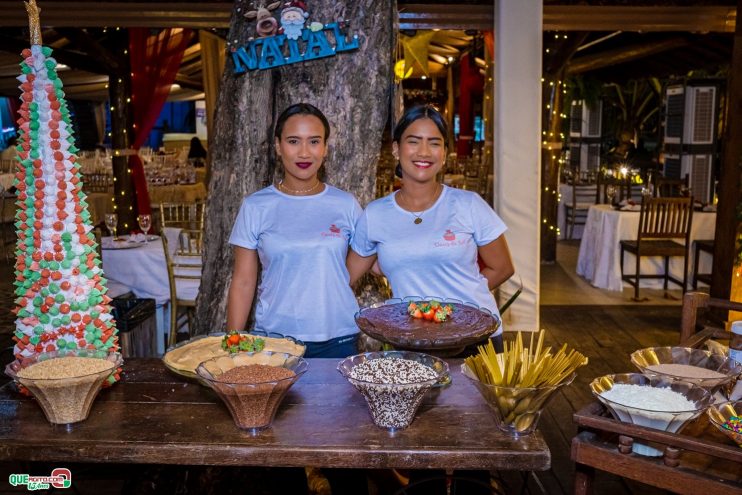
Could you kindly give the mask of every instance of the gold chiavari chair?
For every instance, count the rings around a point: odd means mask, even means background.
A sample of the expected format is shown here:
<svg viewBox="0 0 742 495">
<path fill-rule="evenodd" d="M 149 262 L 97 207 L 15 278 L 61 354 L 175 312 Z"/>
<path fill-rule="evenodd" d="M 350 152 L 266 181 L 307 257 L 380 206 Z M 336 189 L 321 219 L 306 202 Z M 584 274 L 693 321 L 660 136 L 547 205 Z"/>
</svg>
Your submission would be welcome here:
<svg viewBox="0 0 742 495">
<path fill-rule="evenodd" d="M 160 232 L 166 260 L 170 293 L 170 325 L 168 345 L 175 345 L 178 330 L 188 323 L 189 335 L 193 328 L 192 318 L 200 285 L 203 247 L 203 235 L 201 230 L 182 229 L 180 233 L 178 245 L 172 254 L 169 248 L 167 238 L 164 231 Z M 185 319 L 179 322 L 179 314 L 180 310 L 185 310 Z"/>
<path fill-rule="evenodd" d="M 203 231 L 204 221 L 205 203 L 201 202 L 195 203 L 162 203 L 159 205 L 160 217 L 160 228 L 171 227 L 175 227 L 199 231 Z"/>
</svg>

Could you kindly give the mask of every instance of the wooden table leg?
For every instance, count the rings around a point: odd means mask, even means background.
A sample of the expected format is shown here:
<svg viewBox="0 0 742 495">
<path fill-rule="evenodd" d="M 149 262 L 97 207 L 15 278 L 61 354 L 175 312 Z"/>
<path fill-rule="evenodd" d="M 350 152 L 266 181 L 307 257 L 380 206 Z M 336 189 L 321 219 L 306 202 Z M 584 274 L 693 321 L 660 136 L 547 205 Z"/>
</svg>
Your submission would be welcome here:
<svg viewBox="0 0 742 495">
<path fill-rule="evenodd" d="M 574 495 L 591 495 L 593 492 L 593 482 L 595 475 L 595 469 L 584 464 L 576 463 L 574 493 Z"/>
</svg>

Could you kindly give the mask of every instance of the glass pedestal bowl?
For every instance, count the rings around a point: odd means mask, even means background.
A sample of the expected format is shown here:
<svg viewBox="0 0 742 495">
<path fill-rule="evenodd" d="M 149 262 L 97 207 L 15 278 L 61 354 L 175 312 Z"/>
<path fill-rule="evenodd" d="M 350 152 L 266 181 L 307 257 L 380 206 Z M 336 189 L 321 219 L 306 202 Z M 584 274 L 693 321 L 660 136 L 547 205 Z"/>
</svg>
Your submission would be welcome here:
<svg viewBox="0 0 742 495">
<path fill-rule="evenodd" d="M 215 391 L 227 406 L 237 427 L 255 433 L 270 427 L 280 404 L 291 386 L 308 370 L 308 364 L 304 359 L 287 353 L 275 353 L 268 350 L 255 353 L 247 353 L 243 352 L 232 355 L 213 358 L 203 362 L 196 368 L 196 372 L 203 382 Z M 234 368 L 248 365 L 262 365 L 287 369 L 293 372 L 290 377 L 275 379 L 268 378 L 262 381 L 248 383 L 221 379 L 221 375 Z"/>
<path fill-rule="evenodd" d="M 737 427 L 739 431 L 736 431 L 725 426 L 726 423 L 734 418 L 742 418 L 742 400 L 719 403 L 711 405 L 707 410 L 707 414 L 711 423 L 715 426 L 724 434 L 733 441 L 740 447 L 742 447 L 742 423 Z"/>
<path fill-rule="evenodd" d="M 668 377 L 695 384 L 708 390 L 713 394 L 723 386 L 732 382 L 742 371 L 742 365 L 729 357 L 705 350 L 682 347 L 652 347 L 635 351 L 631 355 L 631 361 L 644 375 L 654 375 Z M 703 376 L 717 373 L 722 376 Z"/>
<path fill-rule="evenodd" d="M 575 372 L 558 385 L 533 388 L 513 387 L 492 385 L 481 382 L 465 363 L 461 367 L 462 374 L 472 382 L 481 394 L 493 412 L 497 428 L 515 438 L 533 433 L 537 427 L 541 415 L 545 407 L 558 389 L 572 383 L 576 376 Z"/>
<path fill-rule="evenodd" d="M 74 350 L 57 351 L 37 354 L 27 358 L 21 358 L 7 365 L 6 374 L 28 390 L 34 397 L 42 409 L 48 421 L 53 424 L 68 425 L 87 419 L 93 403 L 99 392 L 104 381 L 122 365 L 123 361 L 121 354 L 80 349 Z M 27 377 L 31 367 L 37 364 L 46 368 L 43 374 L 38 377 Z M 106 362 L 105 367 L 100 363 L 95 363 L 95 367 L 90 367 L 91 363 L 87 359 Z M 85 361 L 65 359 L 67 358 L 86 358 Z"/>
<path fill-rule="evenodd" d="M 677 380 L 664 376 L 655 375 L 649 376 L 637 373 L 607 375 L 594 379 L 589 386 L 598 400 L 602 402 L 612 415 L 620 421 L 674 433 L 678 432 L 690 421 L 694 419 L 713 403 L 713 395 L 706 389 L 691 383 Z M 683 410 L 663 410 L 643 408 L 638 406 L 638 400 L 619 402 L 607 399 L 603 394 L 613 388 L 615 384 L 636 385 L 649 388 L 662 388 L 669 389 L 680 394 L 693 404 L 691 408 Z M 647 456 L 662 456 L 662 451 L 640 442 L 634 441 L 632 449 L 634 453 Z"/>
<path fill-rule="evenodd" d="M 419 406 L 426 392 L 441 379 L 448 374 L 449 368 L 446 362 L 434 356 L 410 351 L 381 351 L 361 354 L 348 357 L 339 363 L 337 369 L 365 398 L 373 421 L 376 426 L 392 431 L 407 428 L 412 422 Z M 380 383 L 360 380 L 352 377 L 351 371 L 356 366 L 367 361 L 384 358 L 390 358 L 414 361 L 431 369 L 434 373 L 434 378 L 421 380 L 413 383 Z"/>
</svg>

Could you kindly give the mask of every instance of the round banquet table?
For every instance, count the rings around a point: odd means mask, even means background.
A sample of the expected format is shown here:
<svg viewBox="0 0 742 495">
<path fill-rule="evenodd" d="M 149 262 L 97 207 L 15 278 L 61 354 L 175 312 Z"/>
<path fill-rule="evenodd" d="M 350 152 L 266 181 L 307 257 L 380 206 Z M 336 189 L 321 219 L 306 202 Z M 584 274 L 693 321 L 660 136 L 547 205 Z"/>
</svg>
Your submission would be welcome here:
<svg viewBox="0 0 742 495">
<path fill-rule="evenodd" d="M 135 248 L 125 249 L 110 249 L 110 238 L 103 237 L 102 242 L 102 264 L 105 277 L 129 287 L 136 297 L 154 299 L 157 305 L 158 335 L 166 334 L 169 325 L 168 312 L 164 311 L 164 306 L 170 302 L 170 291 L 166 260 L 161 239 L 154 240 Z M 184 299 L 195 299 L 200 285 L 200 280 L 178 280 L 177 289 L 180 296 Z M 168 227 L 164 229 L 170 252 L 173 256 L 177 248 L 181 229 Z M 157 349 L 161 355 L 164 351 L 164 338 L 158 338 Z M 200 270 L 186 270 L 190 274 L 199 274 Z"/>
</svg>

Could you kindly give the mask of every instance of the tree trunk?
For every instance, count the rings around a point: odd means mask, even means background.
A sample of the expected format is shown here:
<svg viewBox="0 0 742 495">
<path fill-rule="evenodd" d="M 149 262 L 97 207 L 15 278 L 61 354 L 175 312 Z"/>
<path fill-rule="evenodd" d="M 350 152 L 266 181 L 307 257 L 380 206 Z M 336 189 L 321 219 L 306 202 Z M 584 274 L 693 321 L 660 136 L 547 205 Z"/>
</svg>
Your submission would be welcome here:
<svg viewBox="0 0 742 495">
<path fill-rule="evenodd" d="M 128 56 L 121 60 L 124 65 L 118 73 L 109 73 L 109 97 L 111 109 L 111 141 L 114 152 L 112 162 L 114 177 L 114 197 L 113 208 L 107 212 L 117 213 L 118 217 L 117 234 L 126 235 L 137 226 L 136 215 L 136 193 L 128 165 L 128 155 L 121 153 L 121 150 L 127 150 L 131 142 L 132 122 L 132 111 L 130 102 L 131 92 L 131 82 L 130 69 L 128 65 Z M 128 35 L 125 29 L 112 35 L 117 53 L 123 52 L 128 46 Z"/>
<path fill-rule="evenodd" d="M 737 22 L 734 38 L 734 44 L 729 74 L 727 108 L 726 130 L 723 142 L 723 150 L 718 189 L 718 201 L 712 274 L 710 293 L 712 297 L 730 300 L 734 267 L 737 261 L 736 257 L 737 237 L 740 224 L 739 219 L 739 207 L 741 192 L 740 182 L 742 167 L 742 74 L 742 22 L 739 17 L 742 13 L 742 0 L 737 1 Z M 722 317 L 726 317 L 726 311 L 722 311 Z"/>
<path fill-rule="evenodd" d="M 382 133 L 388 116 L 394 34 L 392 30 L 397 1 L 359 0 L 349 1 L 317 0 L 310 3 L 310 21 L 329 23 L 346 19 L 345 33 L 359 36 L 359 49 L 329 57 L 266 70 L 249 71 L 242 75 L 235 75 L 232 61 L 228 60 L 222 79 L 215 115 L 214 138 L 211 153 L 211 174 L 206 211 L 204 265 L 196 312 L 195 334 L 223 330 L 226 319 L 226 303 L 233 265 L 232 249 L 227 242 L 243 197 L 268 185 L 279 172 L 274 164 L 272 128 L 278 115 L 288 105 L 302 101 L 313 104 L 324 112 L 331 124 L 330 147 L 325 167 L 325 181 L 356 196 L 363 206 L 374 198 L 375 174 Z M 242 45 L 253 35 L 253 26 L 245 20 L 241 12 L 233 12 L 228 43 Z"/>
</svg>

